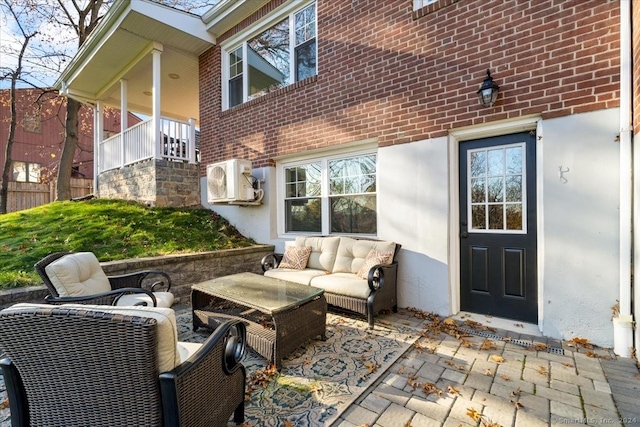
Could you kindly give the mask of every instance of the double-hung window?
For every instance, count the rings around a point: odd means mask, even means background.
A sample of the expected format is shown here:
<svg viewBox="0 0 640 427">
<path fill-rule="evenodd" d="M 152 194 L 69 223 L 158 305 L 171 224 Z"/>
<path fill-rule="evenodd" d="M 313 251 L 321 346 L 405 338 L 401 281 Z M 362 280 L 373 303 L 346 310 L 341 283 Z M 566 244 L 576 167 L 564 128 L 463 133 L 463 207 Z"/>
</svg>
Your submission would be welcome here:
<svg viewBox="0 0 640 427">
<path fill-rule="evenodd" d="M 376 169 L 377 157 L 375 153 L 360 153 L 354 154 L 308 160 L 282 165 L 284 190 L 283 211 L 284 231 L 285 233 L 356 234 L 375 235 L 377 231 L 377 208 L 376 185 L 377 178 Z"/>
<path fill-rule="evenodd" d="M 223 108 L 230 108 L 316 74 L 317 45 L 316 40 L 316 7 L 314 2 L 301 8 L 286 10 L 275 16 L 271 16 L 266 23 L 262 22 L 257 26 L 252 27 L 248 33 L 243 33 L 239 40 L 234 39 L 223 47 Z M 298 2 L 293 2 L 291 6 L 298 6 Z"/>
</svg>

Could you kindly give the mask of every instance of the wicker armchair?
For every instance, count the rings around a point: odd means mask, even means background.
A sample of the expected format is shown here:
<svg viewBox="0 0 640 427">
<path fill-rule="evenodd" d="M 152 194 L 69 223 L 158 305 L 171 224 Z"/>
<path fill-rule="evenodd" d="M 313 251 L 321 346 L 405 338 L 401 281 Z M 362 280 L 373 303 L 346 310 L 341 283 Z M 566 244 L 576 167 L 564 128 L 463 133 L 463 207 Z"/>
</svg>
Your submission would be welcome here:
<svg viewBox="0 0 640 427">
<path fill-rule="evenodd" d="M 176 342 L 175 316 L 172 309 L 145 307 L 120 307 L 77 305 L 17 304 L 0 312 L 0 351 L 6 356 L 0 363 L 9 398 L 12 426 L 226 426 L 232 416 L 237 425 L 244 421 L 245 370 L 240 361 L 244 354 L 246 331 L 242 323 L 232 321 L 221 324 L 203 345 Z"/>
<path fill-rule="evenodd" d="M 129 306 L 136 305 L 143 305 L 163 307 L 171 307 L 175 296 L 170 292 L 171 284 L 171 277 L 163 271 L 148 270 L 116 276 L 106 276 L 94 254 L 90 252 L 58 252 L 49 255 L 37 262 L 34 267 L 51 294 L 44 298 L 47 303 L 54 304 L 74 303 Z"/>
</svg>

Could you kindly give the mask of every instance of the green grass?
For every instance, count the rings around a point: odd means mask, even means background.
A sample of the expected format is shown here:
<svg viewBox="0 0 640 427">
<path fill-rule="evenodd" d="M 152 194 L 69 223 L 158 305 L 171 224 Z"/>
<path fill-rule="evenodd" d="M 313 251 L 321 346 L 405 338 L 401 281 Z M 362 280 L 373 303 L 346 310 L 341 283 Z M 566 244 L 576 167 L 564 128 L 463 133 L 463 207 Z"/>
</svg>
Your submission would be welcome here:
<svg viewBox="0 0 640 427">
<path fill-rule="evenodd" d="M 134 202 L 100 199 L 82 201 L 56 202 L 23 211 L 0 215 L 0 289 L 35 285 L 42 283 L 33 267 L 34 263 L 50 253 L 60 251 L 93 251 L 100 261 L 107 261 L 172 254 L 200 252 L 249 246 L 255 243 L 241 234 L 223 218 L 208 209 L 174 208 L 149 208 Z"/>
</svg>

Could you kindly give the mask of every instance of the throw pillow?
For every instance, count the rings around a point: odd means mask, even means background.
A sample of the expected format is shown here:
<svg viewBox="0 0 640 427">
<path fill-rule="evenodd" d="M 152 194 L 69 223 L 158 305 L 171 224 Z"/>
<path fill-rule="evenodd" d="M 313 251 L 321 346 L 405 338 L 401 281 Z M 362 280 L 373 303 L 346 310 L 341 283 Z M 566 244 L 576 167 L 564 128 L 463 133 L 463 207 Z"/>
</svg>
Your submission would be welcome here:
<svg viewBox="0 0 640 427">
<path fill-rule="evenodd" d="M 311 247 L 305 246 L 288 246 L 285 250 L 282 260 L 279 264 L 278 268 L 286 268 L 291 269 L 302 270 L 306 267 L 311 251 Z"/>
<path fill-rule="evenodd" d="M 387 265 L 391 263 L 392 259 L 393 253 L 389 252 L 380 252 L 374 249 L 371 249 L 361 267 L 357 273 L 357 276 L 364 279 L 368 279 L 368 273 L 370 269 L 376 265 L 383 264 Z"/>
</svg>

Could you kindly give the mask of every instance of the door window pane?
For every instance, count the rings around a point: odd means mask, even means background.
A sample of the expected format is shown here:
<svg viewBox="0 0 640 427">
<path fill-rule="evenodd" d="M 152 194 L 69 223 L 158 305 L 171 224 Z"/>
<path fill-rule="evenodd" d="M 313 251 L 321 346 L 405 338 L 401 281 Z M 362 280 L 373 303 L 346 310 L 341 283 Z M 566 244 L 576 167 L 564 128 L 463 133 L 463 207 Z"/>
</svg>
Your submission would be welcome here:
<svg viewBox="0 0 640 427">
<path fill-rule="evenodd" d="M 525 231 L 524 203 L 526 191 L 524 179 L 525 169 L 524 144 L 514 144 L 506 146 L 470 150 L 468 154 L 467 171 L 467 199 L 469 204 L 468 219 L 472 231 L 494 232 L 499 230 L 520 231 Z"/>
</svg>

